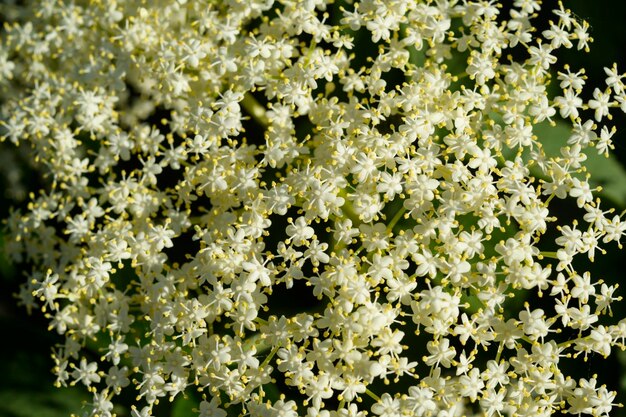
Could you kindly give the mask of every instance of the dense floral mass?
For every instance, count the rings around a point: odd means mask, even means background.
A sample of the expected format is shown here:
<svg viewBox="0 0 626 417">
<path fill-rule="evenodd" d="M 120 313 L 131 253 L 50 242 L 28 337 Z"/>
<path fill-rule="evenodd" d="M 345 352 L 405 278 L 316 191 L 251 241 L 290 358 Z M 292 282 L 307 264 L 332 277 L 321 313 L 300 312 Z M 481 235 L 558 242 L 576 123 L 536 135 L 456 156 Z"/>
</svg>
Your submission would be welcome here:
<svg viewBox="0 0 626 417">
<path fill-rule="evenodd" d="M 625 347 L 626 320 L 600 320 L 620 298 L 615 286 L 574 267 L 576 257 L 595 258 L 605 244 L 623 239 L 626 223 L 593 194 L 600 189 L 586 171 L 585 161 L 590 152 L 607 154 L 612 147 L 611 111 L 626 111 L 626 88 L 617 67 L 606 68 L 606 87 L 585 93 L 586 73 L 557 60 L 558 48 L 589 49 L 588 25 L 558 3 L 545 27 L 536 27 L 540 1 L 424 0 L 281 0 L 74 1 L 42 0 L 11 8 L 0 38 L 0 134 L 4 142 L 27 148 L 42 174 L 42 189 L 31 194 L 27 207 L 11 211 L 7 252 L 15 263 L 24 265 L 28 277 L 19 296 L 28 310 L 41 309 L 63 341 L 53 352 L 57 385 L 84 385 L 94 399 L 76 414 L 110 417 L 121 393 L 134 393 L 133 417 L 149 417 L 161 402 L 197 394 L 199 416 L 327 417 L 396 416 L 549 416 L 560 412 L 607 417 L 615 405 L 615 394 L 594 377 L 574 378 L 563 372 L 563 363 Z M 566 145 L 555 155 L 546 151 L 539 134 L 563 119 L 573 126 Z M 560 218 L 554 203 L 569 198 L 585 212 L 583 223 Z M 559 238 L 544 239 L 551 228 Z"/>
</svg>

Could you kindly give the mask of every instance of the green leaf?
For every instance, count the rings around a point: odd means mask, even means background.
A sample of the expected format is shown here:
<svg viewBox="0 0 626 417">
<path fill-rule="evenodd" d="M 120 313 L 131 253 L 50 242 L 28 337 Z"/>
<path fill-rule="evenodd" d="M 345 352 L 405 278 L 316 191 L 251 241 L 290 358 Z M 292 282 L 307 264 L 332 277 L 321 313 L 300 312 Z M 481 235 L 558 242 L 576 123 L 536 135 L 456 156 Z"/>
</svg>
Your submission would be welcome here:
<svg viewBox="0 0 626 417">
<path fill-rule="evenodd" d="M 621 207 L 626 207 L 626 171 L 615 157 L 611 154 L 608 158 L 603 155 L 599 155 L 594 148 L 584 150 L 587 159 L 584 164 L 591 175 L 590 184 L 592 187 L 601 186 L 602 190 L 598 193 L 601 198 L 607 199 Z M 544 149 L 546 156 L 551 157 L 559 156 L 561 148 L 567 146 L 567 141 L 571 135 L 572 129 L 566 122 L 558 121 L 554 127 L 546 122 L 538 124 L 534 126 L 534 133 L 538 138 Z M 543 176 L 537 167 L 531 167 L 531 172 L 535 175 L 540 177 Z"/>
<path fill-rule="evenodd" d="M 199 402 L 194 395 L 187 394 L 177 396 L 173 404 L 171 413 L 171 417 L 190 417 L 197 416 L 197 411 L 193 411 L 199 409 Z"/>
<path fill-rule="evenodd" d="M 82 405 L 87 399 L 86 395 L 79 389 L 64 388 L 51 391 L 21 390 L 6 390 L 0 392 L 0 415 L 7 417 L 67 417 L 72 413 L 78 413 L 81 409 Z"/>
</svg>

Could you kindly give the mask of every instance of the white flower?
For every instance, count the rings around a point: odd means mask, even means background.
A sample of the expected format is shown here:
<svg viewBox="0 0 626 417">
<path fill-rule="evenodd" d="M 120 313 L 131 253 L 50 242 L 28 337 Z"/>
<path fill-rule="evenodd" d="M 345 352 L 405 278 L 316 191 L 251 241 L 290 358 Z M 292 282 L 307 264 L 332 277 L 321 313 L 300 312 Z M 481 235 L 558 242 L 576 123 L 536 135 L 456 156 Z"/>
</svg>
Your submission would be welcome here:
<svg viewBox="0 0 626 417">
<path fill-rule="evenodd" d="M 614 111 L 626 111 L 624 77 L 615 66 L 605 70 L 607 87 L 588 92 L 585 72 L 557 61 L 561 48 L 589 48 L 589 26 L 559 3 L 542 32 L 534 19 L 546 9 L 538 0 L 494 1 L 390 1 L 264 0 L 212 3 L 188 0 L 141 5 L 137 0 L 85 7 L 79 2 L 45 1 L 17 3 L 0 36 L 0 141 L 17 148 L 36 165 L 39 190 L 20 184 L 27 201 L 7 217 L 6 252 L 29 275 L 18 295 L 27 309 L 40 308 L 62 340 L 54 352 L 56 385 L 83 384 L 94 396 L 84 415 L 108 417 L 134 391 L 142 405 L 125 404 L 133 417 L 150 417 L 157 402 L 201 392 L 196 415 L 226 417 L 234 412 L 266 417 L 314 417 L 412 416 L 603 414 L 611 412 L 616 395 L 593 379 L 576 381 L 566 374 L 561 358 L 576 360 L 626 347 L 626 324 L 604 321 L 620 298 L 618 289 L 579 269 L 579 256 L 594 260 L 612 240 L 621 248 L 626 222 L 599 200 L 597 182 L 587 171 L 593 152 L 608 155 L 617 129 L 604 125 Z M 565 146 L 553 150 L 548 124 L 572 125 Z M 577 203 L 581 220 L 567 220 L 555 198 Z M 100 345 L 100 356 L 88 361 L 85 351 Z M 550 74 L 555 74 L 560 93 L 553 97 Z M 286 393 L 275 397 L 274 385 Z M 420 364 L 431 368 L 421 376 Z"/>
<path fill-rule="evenodd" d="M 605 94 L 596 88 L 593 94 L 594 99 L 590 100 L 588 103 L 588 107 L 595 110 L 594 116 L 596 121 L 600 122 L 604 117 L 609 116 L 609 110 L 611 97 L 610 93 L 605 92 Z"/>
<path fill-rule="evenodd" d="M 559 108 L 560 115 L 564 118 L 568 118 L 570 117 L 574 119 L 578 118 L 579 114 L 578 109 L 582 107 L 583 103 L 582 99 L 577 95 L 573 89 L 569 88 L 563 91 L 563 96 L 559 96 L 555 98 L 555 103 Z"/>
<path fill-rule="evenodd" d="M 299 217 L 294 222 L 287 226 L 286 231 L 288 235 L 296 246 L 300 246 L 305 244 L 314 234 L 314 229 L 307 225 L 306 219 L 303 217 Z"/>
<path fill-rule="evenodd" d="M 86 359 L 82 358 L 80 363 L 80 367 L 73 370 L 72 376 L 76 382 L 82 382 L 85 386 L 89 387 L 92 383 L 96 383 L 100 382 L 101 378 L 97 371 L 99 365 L 95 362 L 87 363 Z"/>
</svg>

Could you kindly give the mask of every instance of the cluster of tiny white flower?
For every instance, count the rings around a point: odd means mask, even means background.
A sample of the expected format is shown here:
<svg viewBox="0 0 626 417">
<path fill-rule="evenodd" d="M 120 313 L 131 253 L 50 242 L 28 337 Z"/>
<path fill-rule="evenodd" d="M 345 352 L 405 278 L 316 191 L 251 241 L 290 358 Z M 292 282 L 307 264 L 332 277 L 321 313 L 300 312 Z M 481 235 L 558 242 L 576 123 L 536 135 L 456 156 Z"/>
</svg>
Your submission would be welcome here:
<svg viewBox="0 0 626 417">
<path fill-rule="evenodd" d="M 31 194 L 27 209 L 12 211 L 6 223 L 13 239 L 5 244 L 13 261 L 33 267 L 19 297 L 28 309 L 41 309 L 65 341 L 53 351 L 58 386 L 82 384 L 94 395 L 85 415 L 110 417 L 118 394 L 136 389 L 133 416 L 148 417 L 160 400 L 200 392 L 199 416 L 317 417 L 506 415 L 539 417 L 561 412 L 608 417 L 616 396 L 593 377 L 576 380 L 562 372 L 564 362 L 625 347 L 626 321 L 600 324 L 618 298 L 616 288 L 573 268 L 577 255 L 593 260 L 602 243 L 619 242 L 626 232 L 626 223 L 611 210 L 602 209 L 584 162 L 590 151 L 606 155 L 612 146 L 611 110 L 626 111 L 626 87 L 616 68 L 606 68 L 606 87 L 583 99 L 584 71 L 556 65 L 558 48 L 588 49 L 588 26 L 559 3 L 547 28 L 535 29 L 539 0 L 516 0 L 506 9 L 493 0 L 369 0 L 337 2 L 321 0 L 72 0 L 43 0 L 15 7 L 0 37 L 0 85 L 2 141 L 27 145 L 44 174 L 45 190 Z M 535 128 L 561 117 L 573 124 L 571 137 L 557 156 L 546 153 Z M 271 307 L 277 294 L 292 298 L 296 288 L 308 288 L 318 305 L 281 314 Z M 557 219 L 553 199 L 572 199 L 585 212 L 583 224 Z M 523 308 L 510 308 L 507 299 L 528 297 Z M 555 77 L 560 92 L 551 97 L 547 91 Z M 556 242 L 541 238 L 555 228 Z"/>
</svg>

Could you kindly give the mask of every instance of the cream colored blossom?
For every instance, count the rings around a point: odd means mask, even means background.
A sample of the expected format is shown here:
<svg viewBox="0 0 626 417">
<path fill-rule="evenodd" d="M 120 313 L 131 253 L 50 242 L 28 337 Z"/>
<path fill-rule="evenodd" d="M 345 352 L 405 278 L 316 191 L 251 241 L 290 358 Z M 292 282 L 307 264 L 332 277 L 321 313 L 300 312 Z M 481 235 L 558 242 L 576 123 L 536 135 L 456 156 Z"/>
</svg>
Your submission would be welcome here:
<svg viewBox="0 0 626 417">
<path fill-rule="evenodd" d="M 132 392 L 131 416 L 149 417 L 159 402 L 198 394 L 200 416 L 227 416 L 227 409 L 253 416 L 321 416 L 550 415 L 564 413 L 609 416 L 616 394 L 592 378 L 575 380 L 563 374 L 561 359 L 625 349 L 626 327 L 622 322 L 599 321 L 620 298 L 618 289 L 575 267 L 577 257 L 596 258 L 610 241 L 621 245 L 626 223 L 611 210 L 601 209 L 596 186 L 585 170 L 589 151 L 608 155 L 616 129 L 604 124 L 614 111 L 626 111 L 623 78 L 616 66 L 606 69 L 606 88 L 584 94 L 586 74 L 559 61 L 559 48 L 589 49 L 589 27 L 559 3 L 543 33 L 535 27 L 541 1 L 515 0 L 509 10 L 492 1 L 352 1 L 296 0 L 107 2 L 77 0 L 36 2 L 18 7 L 0 35 L 0 137 L 4 145 L 26 145 L 46 184 L 8 217 L 8 256 L 29 271 L 19 298 L 28 309 L 40 308 L 64 342 L 53 351 L 58 386 L 82 384 L 94 394 L 85 416 L 112 416 L 121 393 Z M 558 223 L 554 199 L 572 199 L 584 213 L 582 221 L 556 226 L 559 235 L 546 252 L 546 232 Z M 566 145 L 555 154 L 545 151 L 539 128 L 562 119 L 573 126 Z M 546 301 L 517 308 L 508 300 L 521 296 L 521 289 Z M 98 358 L 84 350 L 89 340 L 102 347 Z M 363 39 L 372 44 L 365 57 L 361 53 Z"/>
</svg>

